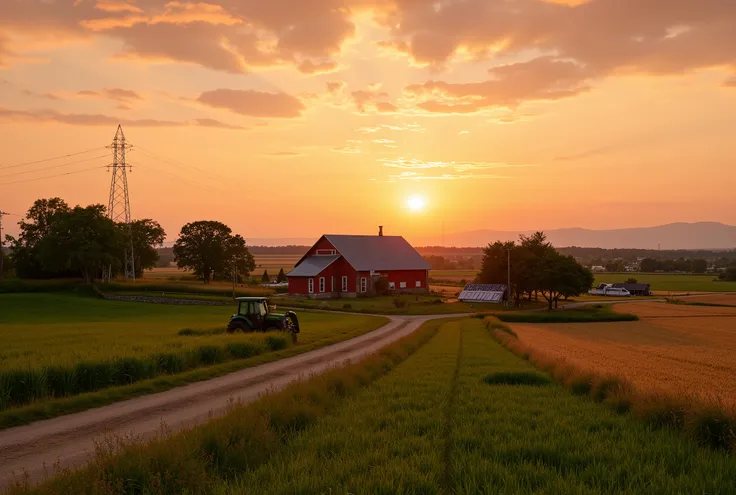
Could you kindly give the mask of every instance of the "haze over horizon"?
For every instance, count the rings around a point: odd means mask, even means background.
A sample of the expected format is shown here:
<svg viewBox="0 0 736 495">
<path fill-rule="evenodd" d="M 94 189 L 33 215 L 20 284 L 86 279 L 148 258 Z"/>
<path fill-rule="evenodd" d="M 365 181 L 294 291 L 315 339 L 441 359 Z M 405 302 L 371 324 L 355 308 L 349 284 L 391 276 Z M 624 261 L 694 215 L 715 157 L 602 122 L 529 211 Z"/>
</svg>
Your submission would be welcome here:
<svg viewBox="0 0 736 495">
<path fill-rule="evenodd" d="M 676 222 L 714 221 L 736 226 L 733 162 L 736 150 L 736 2 L 724 0 L 670 0 L 665 10 L 657 0 L 320 0 L 312 2 L 243 0 L 172 1 L 96 0 L 5 0 L 0 11 L 0 210 L 23 215 L 37 198 L 58 196 L 73 204 L 107 203 L 110 176 L 102 166 L 110 162 L 108 146 L 120 123 L 132 145 L 130 184 L 132 217 L 159 220 L 172 242 L 185 222 L 219 219 L 247 238 L 312 238 L 325 232 L 374 234 L 380 223 L 390 232 L 413 240 L 480 230 L 519 232 L 577 227 L 598 230 L 656 226 Z M 3 230 L 16 235 L 18 216 L 5 217 Z M 79 152 L 83 154 L 29 164 Z"/>
</svg>

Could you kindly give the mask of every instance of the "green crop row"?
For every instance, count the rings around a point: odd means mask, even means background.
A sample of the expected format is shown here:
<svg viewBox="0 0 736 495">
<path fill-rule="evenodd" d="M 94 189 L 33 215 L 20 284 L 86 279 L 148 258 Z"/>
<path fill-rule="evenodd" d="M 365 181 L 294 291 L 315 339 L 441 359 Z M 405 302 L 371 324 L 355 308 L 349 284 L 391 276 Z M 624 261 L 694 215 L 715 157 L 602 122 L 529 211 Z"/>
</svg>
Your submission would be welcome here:
<svg viewBox="0 0 736 495">
<path fill-rule="evenodd" d="M 97 455 L 88 466 L 79 471 L 65 471 L 40 486 L 32 487 L 23 482 L 11 488 L 10 493 L 56 494 L 61 493 L 97 494 L 123 494 L 212 493 L 214 486 L 221 481 L 237 479 L 245 473 L 267 463 L 274 454 L 322 418 L 330 414 L 346 399 L 388 373 L 433 337 L 441 324 L 440 320 L 423 324 L 418 330 L 360 361 L 293 384 L 250 405 L 234 405 L 225 416 L 167 438 L 153 440 L 144 444 L 123 445 L 115 438 L 99 446 Z"/>
<path fill-rule="evenodd" d="M 501 312 L 495 313 L 478 314 L 477 316 L 481 318 L 488 316 L 493 316 L 504 322 L 515 323 L 577 323 L 608 322 L 639 321 L 638 315 L 614 312 L 609 305 L 595 304 L 597 305 L 586 306 L 570 309 L 563 309 L 552 311 Z"/>
<path fill-rule="evenodd" d="M 0 411 L 20 406 L 44 399 L 72 396 L 116 386 L 127 385 L 162 375 L 179 373 L 195 368 L 258 355 L 265 352 L 283 349 L 290 344 L 291 339 L 284 335 L 273 333 L 262 337 L 219 345 L 201 345 L 176 352 L 157 353 L 149 356 L 122 357 L 98 361 L 81 361 L 75 364 L 46 366 L 22 369 L 0 369 Z"/>
</svg>

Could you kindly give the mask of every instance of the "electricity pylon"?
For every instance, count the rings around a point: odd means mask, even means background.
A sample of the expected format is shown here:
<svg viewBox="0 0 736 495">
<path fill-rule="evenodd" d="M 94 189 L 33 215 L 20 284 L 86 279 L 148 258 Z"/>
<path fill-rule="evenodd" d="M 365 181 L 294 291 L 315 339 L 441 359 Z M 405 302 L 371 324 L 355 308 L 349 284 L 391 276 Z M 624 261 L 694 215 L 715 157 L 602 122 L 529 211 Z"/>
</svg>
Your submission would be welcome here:
<svg viewBox="0 0 736 495">
<path fill-rule="evenodd" d="M 129 193 L 127 177 L 128 166 L 126 162 L 126 152 L 129 147 L 127 143 L 121 126 L 118 127 L 113 143 L 107 147 L 112 149 L 113 155 L 113 162 L 111 166 L 112 174 L 109 198 L 108 211 L 109 218 L 115 222 L 125 224 L 130 243 L 126 246 L 124 258 L 124 271 L 126 279 L 135 281 L 135 273 L 133 243 Z M 111 275 L 111 267 L 105 277 L 110 281 Z"/>
</svg>

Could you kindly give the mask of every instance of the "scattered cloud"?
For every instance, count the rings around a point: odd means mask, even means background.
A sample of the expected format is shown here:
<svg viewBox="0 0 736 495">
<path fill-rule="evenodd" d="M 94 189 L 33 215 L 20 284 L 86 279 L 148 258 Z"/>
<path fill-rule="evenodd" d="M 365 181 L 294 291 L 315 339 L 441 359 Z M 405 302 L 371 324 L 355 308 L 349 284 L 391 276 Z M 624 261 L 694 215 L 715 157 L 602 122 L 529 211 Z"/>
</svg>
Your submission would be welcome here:
<svg viewBox="0 0 736 495">
<path fill-rule="evenodd" d="M 75 96 L 80 97 L 84 97 L 106 99 L 128 104 L 132 102 L 143 100 L 143 97 L 138 93 L 132 90 L 117 88 L 105 88 L 99 91 L 87 90 L 78 91 Z M 58 94 L 48 94 L 44 96 L 54 99 L 64 99 L 64 97 Z"/>
<path fill-rule="evenodd" d="M 344 146 L 340 147 L 332 148 L 332 151 L 340 153 L 349 154 L 360 154 L 361 152 L 358 146 L 362 141 L 360 140 L 347 140 Z"/>
<path fill-rule="evenodd" d="M 428 169 L 450 169 L 459 172 L 463 172 L 475 170 L 481 170 L 507 168 L 529 167 L 536 165 L 520 164 L 515 164 L 500 162 L 468 162 L 446 161 L 427 161 L 411 158 L 404 158 L 400 157 L 395 159 L 379 159 L 378 161 L 385 166 L 395 168 L 415 170 Z"/>
<path fill-rule="evenodd" d="M 342 80 L 337 80 L 335 81 L 328 81 L 326 84 L 327 93 L 334 95 L 340 94 L 347 86 L 346 82 Z"/>
<path fill-rule="evenodd" d="M 427 175 L 415 172 L 402 172 L 401 174 L 388 175 L 388 182 L 394 182 L 398 180 L 410 180 L 414 181 L 433 180 L 454 180 L 477 179 L 505 179 L 509 177 L 490 174 L 455 174 L 447 173 L 439 175 Z"/>
<path fill-rule="evenodd" d="M 732 87 L 736 88 L 736 76 L 734 76 L 728 79 L 724 82 L 724 86 L 728 87 Z"/>
<path fill-rule="evenodd" d="M 469 134 L 469 131 L 465 130 L 462 130 L 458 132 L 458 135 L 465 135 Z"/>
<path fill-rule="evenodd" d="M 350 94 L 359 112 L 364 113 L 370 110 L 379 113 L 393 113 L 399 110 L 394 104 L 384 100 L 389 99 L 389 95 L 386 91 L 381 91 L 381 84 L 378 83 L 369 85 L 367 89 L 354 91 Z"/>
<path fill-rule="evenodd" d="M 408 124 L 401 124 L 397 125 L 393 124 L 383 124 L 371 127 L 372 126 L 366 126 L 356 129 L 356 131 L 365 134 L 373 134 L 382 131 L 396 131 L 419 132 L 423 132 L 427 130 L 420 125 L 415 123 L 410 123 Z"/>
<path fill-rule="evenodd" d="M 67 114 L 51 110 L 24 111 L 0 107 L 0 120 L 23 122 L 56 123 L 62 124 L 84 126 L 114 126 L 121 125 L 129 127 L 182 127 L 189 126 L 212 127 L 242 130 L 242 127 L 234 126 L 210 119 L 196 119 L 192 121 L 175 121 L 151 119 L 121 119 L 117 117 L 100 114 Z"/>
<path fill-rule="evenodd" d="M 302 73 L 310 75 L 323 74 L 334 72 L 339 68 L 338 64 L 332 61 L 323 62 L 319 63 L 315 63 L 309 60 L 305 60 L 297 65 L 297 70 Z"/>
<path fill-rule="evenodd" d="M 299 117 L 306 108 L 304 104 L 299 98 L 283 93 L 272 93 L 248 90 L 219 89 L 203 93 L 195 101 L 199 103 L 214 108 L 225 109 L 240 115 L 255 117 L 288 118 Z"/>
</svg>

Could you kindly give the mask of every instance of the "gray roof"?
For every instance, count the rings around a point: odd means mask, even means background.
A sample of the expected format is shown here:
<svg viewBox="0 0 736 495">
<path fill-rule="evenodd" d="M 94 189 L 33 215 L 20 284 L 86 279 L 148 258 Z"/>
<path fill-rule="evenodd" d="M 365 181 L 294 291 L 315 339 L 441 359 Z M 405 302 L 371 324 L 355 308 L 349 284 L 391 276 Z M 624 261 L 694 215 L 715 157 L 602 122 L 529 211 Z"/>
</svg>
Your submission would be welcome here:
<svg viewBox="0 0 736 495">
<path fill-rule="evenodd" d="M 638 283 L 615 283 L 611 286 L 617 288 L 625 288 L 629 290 L 645 290 L 650 289 L 650 284 Z"/>
<path fill-rule="evenodd" d="M 401 236 L 337 235 L 328 235 L 324 236 L 349 263 L 358 271 L 383 270 L 428 270 L 432 268 L 417 251 Z"/>
<path fill-rule="evenodd" d="M 338 255 L 332 255 L 330 256 L 312 256 L 305 258 L 293 269 L 287 275 L 291 277 L 312 277 L 317 275 L 328 266 L 341 257 Z"/>
</svg>

